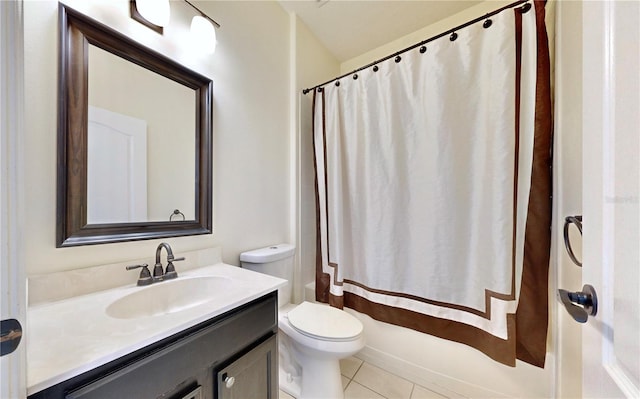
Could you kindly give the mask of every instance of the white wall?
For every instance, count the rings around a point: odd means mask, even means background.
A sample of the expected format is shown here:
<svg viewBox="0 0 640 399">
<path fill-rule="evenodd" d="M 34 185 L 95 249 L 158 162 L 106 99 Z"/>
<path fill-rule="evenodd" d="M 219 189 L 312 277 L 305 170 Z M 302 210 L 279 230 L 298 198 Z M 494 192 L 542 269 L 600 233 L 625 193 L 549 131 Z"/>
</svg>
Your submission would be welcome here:
<svg viewBox="0 0 640 399">
<path fill-rule="evenodd" d="M 455 392 L 473 397 L 548 397 L 553 396 L 555 388 L 555 346 L 553 333 L 555 326 L 554 316 L 556 307 L 554 292 L 550 290 L 550 304 L 552 316 L 550 322 L 548 353 L 546 367 L 542 369 L 520 362 L 513 368 L 494 362 L 478 351 L 461 344 L 443 340 L 408 329 L 378 322 L 365 315 L 352 312 L 364 322 L 367 345 L 359 356 L 370 362 L 378 365 L 418 383 L 422 381 L 441 386 L 444 394 Z M 474 7 L 347 61 L 343 62 L 340 67 L 340 73 L 347 73 L 357 68 L 477 17 L 501 7 L 512 1 L 487 1 Z M 551 1 L 547 6 L 547 19 L 552 57 L 554 49 L 553 35 L 555 3 Z M 561 392 L 571 392 L 575 382 L 575 376 L 571 376 L 571 381 L 566 381 L 567 387 Z M 315 213 L 307 212 L 304 220 L 310 224 L 315 223 Z M 555 269 L 551 269 L 551 288 L 555 286 Z"/>
<path fill-rule="evenodd" d="M 427 26 L 407 35 L 348 60 L 341 63 L 340 68 L 341 74 L 344 74 L 375 61 L 428 38 L 446 31 L 456 26 L 495 10 L 512 2 L 511 0 L 488 0 L 454 15 Z"/>
<path fill-rule="evenodd" d="M 184 251 L 218 246 L 223 248 L 223 261 L 238 265 L 238 252 L 284 241 L 290 236 L 289 121 L 290 70 L 289 61 L 289 16 L 276 2 L 235 2 L 231 1 L 199 2 L 198 6 L 223 25 L 218 31 L 218 48 L 212 57 L 191 51 L 186 36 L 193 12 L 184 2 L 171 2 L 172 17 L 163 37 L 129 18 L 128 0 L 67 0 L 68 4 L 147 45 L 212 78 L 214 87 L 213 132 L 213 152 L 214 234 L 167 239 L 177 255 Z M 52 0 L 26 0 L 25 5 L 25 49 L 26 101 L 25 158 L 26 218 L 24 228 L 27 275 L 80 268 L 149 256 L 150 261 L 160 240 L 144 241 L 55 249 L 56 203 L 57 37 L 57 2 Z M 127 273 L 123 269 L 113 273 Z"/>
<path fill-rule="evenodd" d="M 556 41 L 556 85 L 554 177 L 554 228 L 556 235 L 556 253 L 554 257 L 555 275 L 557 279 L 557 287 L 573 291 L 580 291 L 581 285 L 582 270 L 570 261 L 564 248 L 563 233 L 563 221 L 566 216 L 582 214 L 582 3 L 575 1 L 558 1 L 557 6 Z M 582 371 L 582 325 L 574 321 L 559 303 L 555 302 L 557 333 L 557 346 L 556 359 L 557 377 L 556 395 L 560 398 L 581 398 Z M 581 237 L 575 233 L 570 239 L 577 256 L 581 259 Z M 577 231 L 572 228 L 569 232 Z"/>
<path fill-rule="evenodd" d="M 295 50 L 296 74 L 296 82 L 293 94 L 296 105 L 296 128 L 298 132 L 297 139 L 297 179 L 299 188 L 297 192 L 297 213 L 298 217 L 297 234 L 297 259 L 300 266 L 294 289 L 294 302 L 300 302 L 303 297 L 303 289 L 306 284 L 315 280 L 316 231 L 315 180 L 313 159 L 312 124 L 312 105 L 313 93 L 302 94 L 302 90 L 323 82 L 339 74 L 339 62 L 318 40 L 309 30 L 302 20 L 293 14 L 296 41 Z"/>
</svg>

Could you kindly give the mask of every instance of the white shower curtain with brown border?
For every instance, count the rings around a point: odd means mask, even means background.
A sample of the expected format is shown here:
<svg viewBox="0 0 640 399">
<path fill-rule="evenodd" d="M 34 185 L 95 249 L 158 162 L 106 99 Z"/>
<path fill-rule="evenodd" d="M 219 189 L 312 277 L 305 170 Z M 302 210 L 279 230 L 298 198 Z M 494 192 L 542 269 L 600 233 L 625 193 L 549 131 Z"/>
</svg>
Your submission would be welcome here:
<svg viewBox="0 0 640 399">
<path fill-rule="evenodd" d="M 314 91 L 314 134 L 318 224 L 316 290 L 318 300 L 364 312 L 374 318 L 472 346 L 501 362 L 513 366 L 517 358 L 543 368 L 546 350 L 548 265 L 550 241 L 550 165 L 551 121 L 548 48 L 544 20 L 544 1 L 536 1 L 530 12 L 522 13 L 519 8 L 508 9 L 492 17 L 492 25 L 486 29 L 481 22 L 460 30 L 455 41 L 446 36 L 428 43 L 425 53 L 419 47 L 370 68 Z"/>
</svg>

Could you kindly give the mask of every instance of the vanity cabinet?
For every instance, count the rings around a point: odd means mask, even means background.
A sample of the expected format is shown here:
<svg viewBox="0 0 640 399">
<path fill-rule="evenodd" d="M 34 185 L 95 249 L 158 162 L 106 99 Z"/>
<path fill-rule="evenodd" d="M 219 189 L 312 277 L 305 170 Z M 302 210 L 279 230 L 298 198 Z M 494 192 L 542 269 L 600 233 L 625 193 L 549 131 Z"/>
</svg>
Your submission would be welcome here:
<svg viewBox="0 0 640 399">
<path fill-rule="evenodd" d="M 179 399 L 240 398 L 277 398 L 278 391 L 277 342 L 277 293 L 272 292 L 247 304 L 113 361 L 32 395 L 28 399 L 99 399 L 128 398 L 135 399 L 156 398 Z"/>
<path fill-rule="evenodd" d="M 221 370 L 217 372 L 216 380 L 217 382 L 217 398 L 224 399 L 243 399 L 247 398 L 274 399 L 278 399 L 278 388 L 277 343 L 275 335 L 248 353 Z"/>
</svg>

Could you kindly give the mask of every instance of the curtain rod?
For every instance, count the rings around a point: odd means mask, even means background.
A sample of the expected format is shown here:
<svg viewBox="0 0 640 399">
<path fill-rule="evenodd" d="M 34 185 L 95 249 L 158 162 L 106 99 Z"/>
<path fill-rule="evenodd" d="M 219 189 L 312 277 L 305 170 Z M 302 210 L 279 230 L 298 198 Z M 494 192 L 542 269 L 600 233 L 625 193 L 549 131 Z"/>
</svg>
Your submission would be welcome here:
<svg viewBox="0 0 640 399">
<path fill-rule="evenodd" d="M 526 3 L 520 10 L 523 14 L 529 11 L 531 8 L 530 0 L 519 0 L 491 12 L 448 30 L 417 43 L 392 54 L 372 62 L 366 65 L 356 69 L 350 72 L 329 80 L 321 84 L 303 90 L 303 94 L 306 94 L 311 91 L 360 71 L 392 58 L 418 47 L 440 38 L 448 34 L 451 34 L 451 41 L 455 40 L 457 37 L 456 31 L 486 19 L 507 9 L 516 7 L 524 3 Z M 488 26 L 484 27 L 486 28 L 490 26 L 492 22 L 489 21 Z M 420 52 L 424 52 L 422 48 Z"/>
</svg>

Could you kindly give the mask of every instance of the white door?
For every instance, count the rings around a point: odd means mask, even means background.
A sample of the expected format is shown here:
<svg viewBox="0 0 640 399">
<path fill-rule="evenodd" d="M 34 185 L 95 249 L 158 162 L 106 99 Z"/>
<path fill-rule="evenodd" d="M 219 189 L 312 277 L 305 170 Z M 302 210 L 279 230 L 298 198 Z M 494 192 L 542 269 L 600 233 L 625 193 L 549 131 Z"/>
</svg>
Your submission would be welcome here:
<svg viewBox="0 0 640 399">
<path fill-rule="evenodd" d="M 88 137 L 87 224 L 127 222 L 144 222 L 148 220 L 147 215 L 147 125 L 146 121 L 89 105 L 88 126 Z"/>
<path fill-rule="evenodd" d="M 640 398 L 640 109 L 640 1 L 587 1 L 583 3 L 583 127 L 583 283 L 593 285 L 597 292 L 599 308 L 596 317 L 590 317 L 583 329 L 583 396 L 598 398 Z"/>
<path fill-rule="evenodd" d="M 26 394 L 26 384 L 24 328 L 26 324 L 26 283 L 21 235 L 23 194 L 22 139 L 24 132 L 24 95 L 23 26 L 22 1 L 0 1 L 0 284 L 0 316 L 2 331 L 0 338 L 1 355 L 0 362 L 0 398 L 24 398 Z"/>
</svg>

